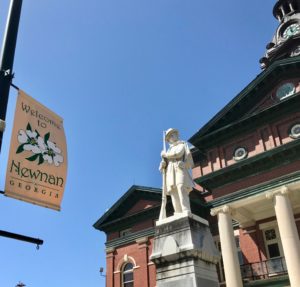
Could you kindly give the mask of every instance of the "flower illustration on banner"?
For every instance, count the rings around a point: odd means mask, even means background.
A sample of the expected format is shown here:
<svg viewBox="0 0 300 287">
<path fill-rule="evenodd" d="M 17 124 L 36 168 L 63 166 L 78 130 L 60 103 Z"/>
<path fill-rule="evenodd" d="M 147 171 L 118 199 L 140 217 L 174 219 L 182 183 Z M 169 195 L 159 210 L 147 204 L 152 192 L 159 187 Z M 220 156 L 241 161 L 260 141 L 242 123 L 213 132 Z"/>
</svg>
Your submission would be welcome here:
<svg viewBox="0 0 300 287">
<path fill-rule="evenodd" d="M 23 150 L 30 151 L 31 151 L 35 154 L 37 154 L 41 152 L 38 142 L 39 142 L 41 137 L 38 137 L 37 132 L 33 132 L 30 130 L 25 130 L 27 131 L 21 130 L 20 129 L 18 136 L 18 140 L 22 145 Z"/>
<path fill-rule="evenodd" d="M 42 137 L 37 130 L 33 131 L 31 125 L 28 123 L 26 130 L 19 130 L 18 137 L 17 136 L 20 145 L 15 153 L 20 153 L 24 151 L 29 151 L 34 154 L 26 159 L 30 161 L 38 161 L 38 165 L 45 163 L 43 162 L 48 162 L 48 164 L 53 164 L 58 167 L 63 161 L 63 157 L 61 154 L 61 148 L 57 147 L 55 143 L 49 140 L 50 136 L 49 132 Z"/>
<path fill-rule="evenodd" d="M 45 145 L 45 150 L 43 150 L 43 157 L 44 161 L 48 161 L 49 165 L 50 164 L 54 163 L 55 166 L 59 166 L 59 164 L 63 162 L 63 157 L 61 154 L 61 150 L 52 142 L 48 140 L 47 143 L 47 145 Z"/>
</svg>

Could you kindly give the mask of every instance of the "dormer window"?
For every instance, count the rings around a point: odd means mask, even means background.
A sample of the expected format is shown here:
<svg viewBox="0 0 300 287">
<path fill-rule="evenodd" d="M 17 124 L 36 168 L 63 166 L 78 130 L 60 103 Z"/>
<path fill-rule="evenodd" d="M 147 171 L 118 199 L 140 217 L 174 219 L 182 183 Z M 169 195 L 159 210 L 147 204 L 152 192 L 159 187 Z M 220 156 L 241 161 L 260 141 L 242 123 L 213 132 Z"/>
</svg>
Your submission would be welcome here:
<svg viewBox="0 0 300 287">
<path fill-rule="evenodd" d="M 300 138 L 300 123 L 293 125 L 290 130 L 290 137 L 294 139 L 296 139 Z"/>
<path fill-rule="evenodd" d="M 289 82 L 282 85 L 277 89 L 276 94 L 277 99 L 282 100 L 294 94 L 296 90 L 295 85 L 293 83 Z"/>
<path fill-rule="evenodd" d="M 236 148 L 233 154 L 233 157 L 235 161 L 239 161 L 243 159 L 247 158 L 248 154 L 247 149 L 244 147 L 239 147 L 237 148 Z"/>
</svg>

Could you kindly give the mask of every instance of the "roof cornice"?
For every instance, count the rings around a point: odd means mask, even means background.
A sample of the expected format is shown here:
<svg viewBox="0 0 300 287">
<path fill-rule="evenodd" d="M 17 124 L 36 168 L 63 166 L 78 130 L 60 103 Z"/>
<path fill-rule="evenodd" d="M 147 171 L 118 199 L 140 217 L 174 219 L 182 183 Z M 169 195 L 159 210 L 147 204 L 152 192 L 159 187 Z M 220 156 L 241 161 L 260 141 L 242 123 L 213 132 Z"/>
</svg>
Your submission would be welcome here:
<svg viewBox="0 0 300 287">
<path fill-rule="evenodd" d="M 295 161 L 300 159 L 300 139 L 296 139 L 288 143 L 272 149 L 268 151 L 246 159 L 224 168 L 218 170 L 208 174 L 195 179 L 197 183 L 206 189 L 210 191 L 221 186 L 225 186 L 227 184 L 234 181 L 243 180 L 247 177 L 253 176 L 258 173 L 266 172 L 276 168 L 279 166 L 287 165 Z"/>
<path fill-rule="evenodd" d="M 245 114 L 241 110 L 242 103 L 246 98 L 252 101 L 257 100 L 265 95 L 267 89 L 270 85 L 274 85 L 278 80 L 293 76 L 300 75 L 300 56 L 295 57 L 276 61 L 265 70 L 261 73 L 234 98 L 221 110 L 207 123 L 197 132 L 189 139 L 189 142 L 198 148 L 198 142 L 201 137 L 212 131 L 212 129 L 219 129 L 227 123 L 221 124 L 221 120 L 225 121 L 224 120 L 233 114 L 238 118 Z"/>
<path fill-rule="evenodd" d="M 221 144 L 229 138 L 235 137 L 243 133 L 251 131 L 251 125 L 253 130 L 257 128 L 258 125 L 267 121 L 270 122 L 274 121 L 278 119 L 285 113 L 285 114 L 299 111 L 300 99 L 300 92 L 299 92 L 271 106 L 259 111 L 258 113 L 254 113 L 239 120 L 208 133 L 199 138 L 197 143 L 197 147 L 200 151 L 205 152 L 209 148 Z"/>
<path fill-rule="evenodd" d="M 123 202 L 131 196 L 137 191 L 144 192 L 155 195 L 160 196 L 161 192 L 161 189 L 157 188 L 134 185 L 133 185 L 114 205 L 108 210 L 94 223 L 93 227 L 100 230 L 100 228 L 111 215 L 120 208 Z"/>
</svg>

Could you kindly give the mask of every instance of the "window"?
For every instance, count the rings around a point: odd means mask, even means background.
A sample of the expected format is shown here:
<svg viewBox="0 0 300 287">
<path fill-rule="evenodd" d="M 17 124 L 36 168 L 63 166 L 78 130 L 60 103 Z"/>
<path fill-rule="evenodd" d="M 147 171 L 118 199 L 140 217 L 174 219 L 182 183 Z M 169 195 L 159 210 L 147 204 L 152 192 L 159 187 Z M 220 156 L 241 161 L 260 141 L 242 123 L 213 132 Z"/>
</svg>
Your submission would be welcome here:
<svg viewBox="0 0 300 287">
<path fill-rule="evenodd" d="M 121 230 L 120 233 L 120 237 L 124 237 L 130 234 L 131 232 L 131 228 L 127 228 L 129 229 Z"/>
<path fill-rule="evenodd" d="M 290 137 L 292 137 L 294 139 L 300 138 L 300 123 L 298 123 L 294 125 L 290 128 Z"/>
<path fill-rule="evenodd" d="M 133 284 L 134 281 L 133 278 L 133 264 L 131 263 L 126 263 L 123 268 L 122 277 L 122 287 L 131 287 L 135 286 Z"/>
<path fill-rule="evenodd" d="M 233 157 L 235 161 L 239 161 L 243 159 L 247 158 L 248 154 L 247 149 L 244 147 L 239 147 L 235 149 L 233 155 Z"/>
<path fill-rule="evenodd" d="M 281 257 L 283 253 L 282 250 L 280 238 L 278 233 L 278 229 L 274 227 L 273 227 L 263 230 L 263 231 L 267 255 L 269 259 Z"/>
<path fill-rule="evenodd" d="M 276 97 L 280 100 L 282 100 L 294 94 L 296 91 L 295 85 L 292 83 L 285 83 L 278 88 L 276 92 Z"/>
<path fill-rule="evenodd" d="M 240 246 L 240 239 L 239 235 L 235 235 L 235 239 L 237 250 L 239 262 L 239 265 L 243 265 L 244 263 L 243 253 Z"/>
<path fill-rule="evenodd" d="M 285 261 L 281 258 L 283 255 L 282 247 L 278 229 L 277 227 L 270 227 L 268 228 L 263 230 L 265 245 L 267 253 L 267 256 L 269 259 L 266 264 L 267 264 L 267 268 L 269 273 L 269 275 L 275 275 L 286 271 L 286 266 Z"/>
</svg>

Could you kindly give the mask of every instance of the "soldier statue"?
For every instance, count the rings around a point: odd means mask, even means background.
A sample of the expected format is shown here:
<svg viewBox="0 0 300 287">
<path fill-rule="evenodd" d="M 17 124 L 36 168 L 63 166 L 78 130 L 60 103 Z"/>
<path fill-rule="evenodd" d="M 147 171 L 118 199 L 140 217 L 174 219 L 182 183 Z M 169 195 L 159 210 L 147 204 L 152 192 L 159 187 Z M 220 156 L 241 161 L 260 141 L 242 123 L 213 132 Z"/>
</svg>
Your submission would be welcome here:
<svg viewBox="0 0 300 287">
<path fill-rule="evenodd" d="M 189 192 L 192 191 L 194 184 L 193 180 L 190 174 L 190 170 L 194 165 L 191 153 L 187 143 L 183 141 L 179 140 L 179 131 L 170 127 L 165 133 L 164 138 L 164 149 L 161 153 L 161 158 L 162 158 L 159 169 L 163 175 L 163 184 L 162 205 L 159 220 L 166 218 L 166 195 L 170 195 L 175 214 L 187 213 L 191 212 L 190 207 Z M 169 147 L 166 152 L 165 142 L 169 142 Z"/>
</svg>

